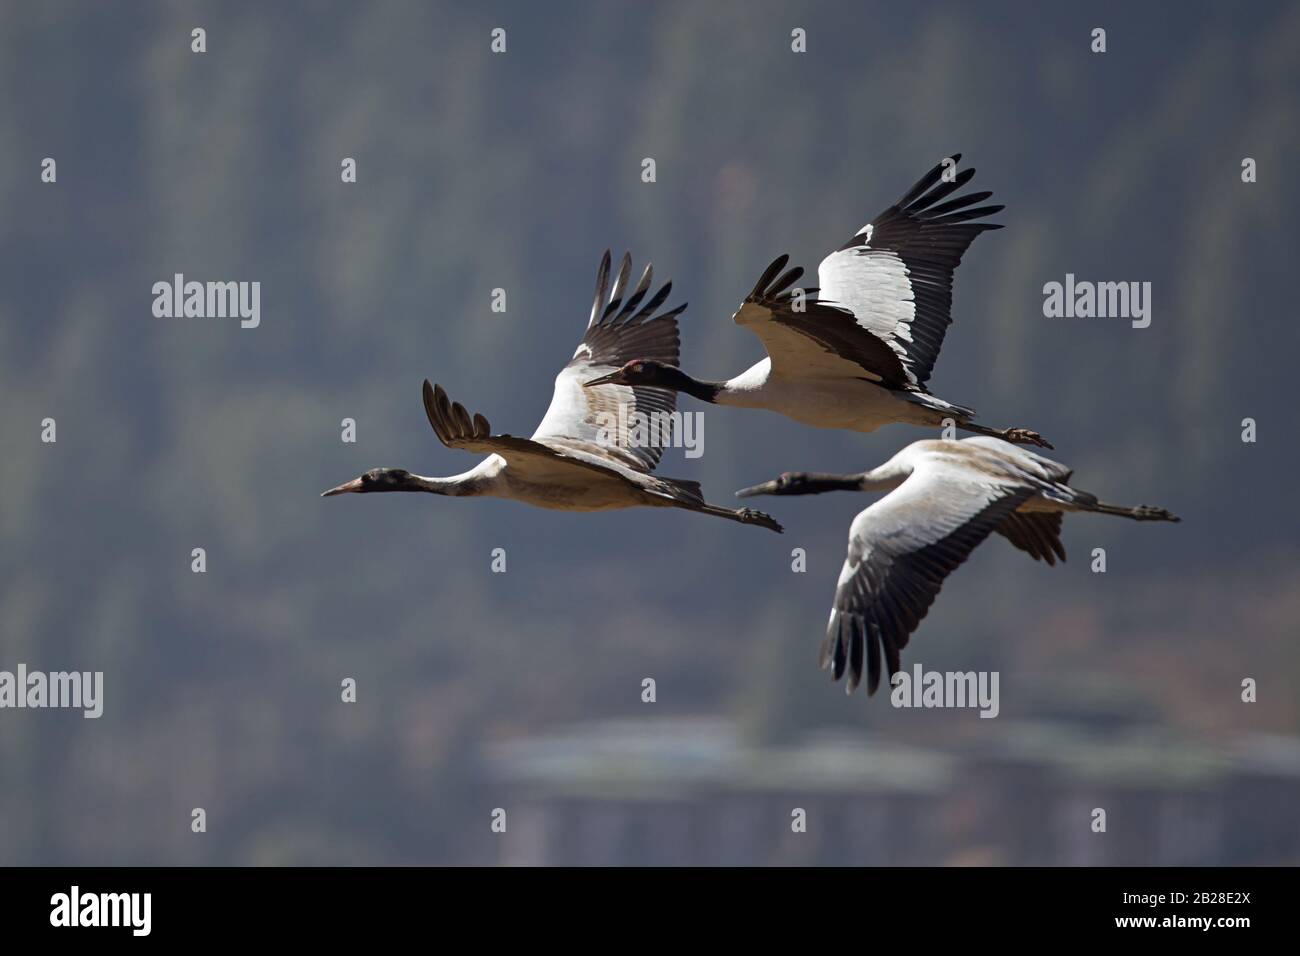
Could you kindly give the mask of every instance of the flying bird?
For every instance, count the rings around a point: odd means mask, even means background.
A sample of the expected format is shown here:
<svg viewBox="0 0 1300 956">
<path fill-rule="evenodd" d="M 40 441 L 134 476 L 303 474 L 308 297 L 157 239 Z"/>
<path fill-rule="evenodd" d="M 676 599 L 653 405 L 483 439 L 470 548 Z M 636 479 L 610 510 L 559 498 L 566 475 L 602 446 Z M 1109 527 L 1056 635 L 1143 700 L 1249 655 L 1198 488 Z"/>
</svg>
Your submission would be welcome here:
<svg viewBox="0 0 1300 956">
<path fill-rule="evenodd" d="M 1130 507 L 1107 504 L 1069 484 L 1073 471 L 1064 465 L 998 439 L 978 437 L 961 440 L 927 440 L 911 443 L 879 468 L 851 475 L 787 473 L 771 481 L 738 491 L 736 496 L 813 494 L 836 490 L 890 492 L 858 514 L 850 526 L 847 556 L 840 573 L 820 658 L 822 668 L 830 667 L 835 681 L 848 672 L 847 693 L 857 688 L 866 667 L 868 694 L 875 693 L 882 673 L 882 650 L 888 678 L 900 670 L 900 653 L 934 601 L 944 581 L 991 532 L 997 532 L 1035 559 L 1053 565 L 1066 556 L 1059 536 L 1064 512 L 1088 512 L 1115 515 L 1141 521 L 1180 521 L 1168 510 L 1145 506 Z"/>
<path fill-rule="evenodd" d="M 950 419 L 960 429 L 1019 443 L 1053 447 L 1037 433 L 1023 428 L 996 429 L 974 422 L 975 410 L 936 398 L 926 386 L 951 319 L 953 273 L 976 235 L 1002 226 L 979 220 L 1003 210 L 1003 205 L 979 205 L 993 194 L 987 190 L 946 199 L 972 180 L 974 168 L 954 174 L 961 153 L 939 163 L 898 200 L 822 261 L 818 271 L 820 288 L 792 289 L 803 273 L 801 266 L 786 270 L 787 254 L 771 262 L 732 319 L 757 334 L 769 355 L 741 374 L 724 382 L 699 381 L 664 359 L 641 354 L 621 367 L 586 382 L 589 387 L 616 384 L 681 391 L 707 403 L 770 410 L 813 427 L 871 432 L 892 421 L 937 428 Z"/>
<path fill-rule="evenodd" d="M 670 423 L 676 404 L 675 392 L 651 387 L 612 385 L 591 389 L 581 387 L 585 380 L 619 366 L 633 355 L 651 355 L 658 361 L 676 365 L 680 351 L 677 318 L 686 305 L 656 314 L 672 291 L 670 281 L 647 299 L 654 272 L 649 264 L 627 298 L 631 261 L 626 253 L 610 291 L 610 254 L 606 250 L 598 271 L 595 295 L 586 332 L 569 363 L 558 373 L 550 406 L 531 439 L 493 434 L 488 420 L 451 401 L 442 387 L 423 382 L 423 404 L 430 423 L 443 445 L 488 456 L 468 472 L 448 477 L 426 477 L 395 468 L 377 468 L 323 493 L 421 492 L 453 496 L 487 496 L 513 499 L 540 507 L 571 511 L 596 511 L 641 506 L 682 508 L 780 532 L 783 528 L 769 515 L 749 509 L 735 510 L 706 503 L 697 482 L 651 475 L 660 459 L 670 428 L 642 429 L 644 441 L 626 423 L 646 420 Z"/>
</svg>

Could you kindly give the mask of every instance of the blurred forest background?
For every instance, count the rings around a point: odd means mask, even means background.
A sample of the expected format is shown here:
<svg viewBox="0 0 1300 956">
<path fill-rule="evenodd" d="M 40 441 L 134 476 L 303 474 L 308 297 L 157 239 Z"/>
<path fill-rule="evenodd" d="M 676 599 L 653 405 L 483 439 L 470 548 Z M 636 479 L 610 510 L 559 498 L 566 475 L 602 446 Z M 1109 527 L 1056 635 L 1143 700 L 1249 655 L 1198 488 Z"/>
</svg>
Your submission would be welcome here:
<svg viewBox="0 0 1300 956">
<path fill-rule="evenodd" d="M 929 849 L 896 848 L 893 862 L 1055 862 L 1020 825 L 1036 798 L 982 758 L 1026 726 L 1093 742 L 1087 787 L 1054 771 L 1052 789 L 1082 828 L 1130 729 L 1160 753 L 1187 746 L 1233 768 L 1242 751 L 1267 742 L 1281 777 L 1300 772 L 1300 549 L 1295 501 L 1296 159 L 1300 146 L 1300 5 L 950 3 L 4 4 L 0 20 L 0 668 L 104 670 L 105 715 L 96 722 L 71 711 L 0 711 L 0 864 L 492 863 L 560 857 L 502 851 L 532 837 L 525 814 L 493 836 L 490 812 L 589 788 L 559 768 L 520 781 L 530 742 L 580 761 L 603 726 L 684 749 L 686 763 L 718 758 L 689 748 L 699 719 L 730 754 L 806 753 L 829 732 L 855 754 L 861 774 L 837 785 L 844 808 L 940 753 L 964 762 L 927 781 L 955 798 L 977 779 L 1002 781 L 1001 836 L 918 820 Z M 1064 526 L 1069 563 L 1050 570 L 995 539 L 952 578 L 906 655 L 930 668 L 1000 670 L 1001 717 L 893 710 L 886 697 L 846 696 L 814 664 L 850 517 L 868 500 L 844 495 L 769 501 L 785 536 L 683 513 L 558 514 L 511 503 L 396 495 L 320 500 L 318 492 L 379 464 L 453 475 L 474 462 L 437 444 L 419 403 L 425 376 L 508 433 L 529 434 L 583 329 L 596 263 L 606 246 L 652 262 L 691 306 L 682 321 L 683 363 L 698 377 L 726 378 L 763 354 L 728 317 L 765 265 L 782 251 L 809 268 L 954 150 L 1007 208 L 958 270 L 953 324 L 931 385 L 944 398 L 976 406 L 984 422 L 1041 429 L 1084 487 L 1114 501 L 1165 505 L 1185 518 L 1177 527 L 1072 518 Z M 871 435 L 812 431 L 770 414 L 707 409 L 703 458 L 667 453 L 662 473 L 700 479 L 712 501 L 787 469 L 846 471 L 873 466 L 925 433 L 896 425 Z M 179 271 L 193 279 L 261 281 L 261 323 L 153 318 L 151 285 Z M 1065 277 L 1152 282 L 1153 323 L 1042 317 L 1042 285 Z M 1295 803 L 1251 805 L 1250 847 L 1220 840 L 1206 861 L 1294 862 Z M 1138 757 L 1156 790 L 1182 795 L 1218 785 Z M 638 799 L 637 760 L 623 752 L 630 781 L 590 800 Z M 873 757 L 866 745 L 907 746 L 920 763 Z M 711 793 L 684 785 L 676 798 L 707 812 Z M 753 781 L 711 769 L 740 802 Z M 357 158 L 358 183 L 340 183 L 341 158 Z M 791 574 L 791 548 L 807 548 L 808 573 Z M 491 549 L 507 549 L 508 573 L 490 574 Z M 788 832 L 789 810 L 751 824 Z M 58 184 L 39 182 L 45 156 L 58 160 Z M 193 807 L 206 808 L 208 833 L 190 833 Z M 1244 677 L 1259 681 L 1258 703 L 1240 702 Z M 492 28 L 507 29 L 507 53 L 489 51 Z M 357 703 L 340 702 L 342 678 L 358 680 Z M 40 443 L 44 417 L 57 419 L 57 444 Z M 192 28 L 207 29 L 207 53 L 190 52 Z M 1092 28 L 1107 29 L 1107 53 L 1090 52 Z M 207 549 L 207 573 L 190 572 L 193 547 Z M 1089 572 L 1095 547 L 1107 549 L 1107 574 Z M 1258 183 L 1241 182 L 1242 158 L 1258 161 Z M 641 703 L 642 678 L 656 679 L 658 703 Z M 357 419 L 358 442 L 339 441 L 344 417 Z M 793 28 L 806 29 L 808 53 L 790 52 Z M 1241 442 L 1244 417 L 1258 420 L 1258 442 Z M 657 183 L 641 182 L 642 158 L 657 160 Z M 489 310 L 495 287 L 507 289 L 508 312 Z M 800 806 L 798 761 L 784 806 Z"/>
</svg>

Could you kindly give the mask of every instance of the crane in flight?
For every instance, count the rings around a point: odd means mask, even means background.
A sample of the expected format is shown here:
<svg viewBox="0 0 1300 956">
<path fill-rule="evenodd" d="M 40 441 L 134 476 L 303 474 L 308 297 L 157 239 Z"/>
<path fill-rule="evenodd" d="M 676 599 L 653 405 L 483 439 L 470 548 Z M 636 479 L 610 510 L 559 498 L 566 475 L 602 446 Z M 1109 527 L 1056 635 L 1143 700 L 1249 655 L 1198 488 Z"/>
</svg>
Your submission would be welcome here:
<svg viewBox="0 0 1300 956">
<path fill-rule="evenodd" d="M 839 576 L 819 663 L 838 680 L 847 672 L 846 692 L 855 690 L 866 668 L 868 694 L 875 693 L 882 673 L 881 656 L 889 679 L 900 669 L 900 652 L 929 610 L 944 581 L 992 531 L 999 533 L 1017 548 L 1050 565 L 1066 558 L 1060 535 L 1063 514 L 1071 511 L 1114 515 L 1140 521 L 1180 521 L 1162 507 L 1112 505 L 1070 485 L 1071 468 L 996 438 L 975 437 L 962 440 L 924 440 L 911 443 L 878 468 L 856 474 L 785 473 L 773 480 L 738 491 L 736 496 L 813 494 L 837 490 L 889 493 L 856 515 L 849 529 L 848 553 Z"/>
<path fill-rule="evenodd" d="M 686 305 L 656 314 L 672 291 L 670 281 L 647 299 L 654 272 L 649 264 L 635 287 L 628 293 L 631 259 L 626 253 L 610 291 L 610 253 L 606 251 L 598 269 L 596 289 L 587 329 L 570 362 L 558 373 L 550 406 L 531 439 L 493 433 L 487 419 L 450 400 L 442 387 L 423 382 L 423 405 L 432 428 L 443 445 L 488 456 L 467 472 L 448 477 L 426 477 L 395 468 L 377 468 L 321 494 L 328 497 L 347 493 L 420 492 L 452 496 L 506 497 L 540 507 L 570 511 L 596 511 L 641 506 L 678 508 L 781 531 L 781 526 L 767 514 L 749 509 L 734 510 L 705 502 L 698 482 L 653 476 L 668 437 L 662 429 L 641 430 L 645 441 L 617 423 L 637 420 L 637 415 L 670 414 L 675 410 L 676 393 L 653 387 L 613 385 L 584 389 L 585 380 L 618 367 L 634 355 L 651 355 L 655 360 L 676 365 L 679 355 L 678 317 Z"/>
<path fill-rule="evenodd" d="M 1019 443 L 1053 447 L 1036 432 L 1023 428 L 996 429 L 974 422 L 975 410 L 932 396 L 926 386 L 951 321 L 953 273 L 976 235 L 1002 226 L 980 220 L 1005 208 L 1001 205 L 979 205 L 993 194 L 985 190 L 947 199 L 972 179 L 975 169 L 954 172 L 961 153 L 937 164 L 896 202 L 820 262 L 818 289 L 792 288 L 804 272 L 800 266 L 786 270 L 788 255 L 771 262 L 732 319 L 755 333 L 769 355 L 735 378 L 717 382 L 694 379 L 672 362 L 641 354 L 622 366 L 584 382 L 589 388 L 611 384 L 679 391 L 711 404 L 770 410 L 813 427 L 871 432 L 892 421 L 937 428 L 949 420 L 960 429 Z"/>
</svg>

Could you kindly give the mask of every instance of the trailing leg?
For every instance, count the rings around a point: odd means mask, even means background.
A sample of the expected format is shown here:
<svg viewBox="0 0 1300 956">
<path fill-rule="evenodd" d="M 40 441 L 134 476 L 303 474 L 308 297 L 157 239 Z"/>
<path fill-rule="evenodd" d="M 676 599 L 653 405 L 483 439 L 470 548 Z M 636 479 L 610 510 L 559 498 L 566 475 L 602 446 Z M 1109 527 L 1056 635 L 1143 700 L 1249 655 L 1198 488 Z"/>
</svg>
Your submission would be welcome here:
<svg viewBox="0 0 1300 956">
<path fill-rule="evenodd" d="M 1132 507 L 1113 505 L 1098 501 L 1090 506 L 1085 506 L 1085 510 L 1124 517 L 1139 521 L 1163 521 L 1178 522 L 1182 519 L 1165 509 L 1146 505 L 1141 505 Z"/>
<path fill-rule="evenodd" d="M 968 421 L 957 421 L 957 427 L 967 431 L 998 438 L 1014 444 L 1032 445 L 1049 449 L 1054 449 L 1053 445 L 1036 432 L 1028 429 L 1016 427 L 1001 429 L 997 429 Z"/>
</svg>

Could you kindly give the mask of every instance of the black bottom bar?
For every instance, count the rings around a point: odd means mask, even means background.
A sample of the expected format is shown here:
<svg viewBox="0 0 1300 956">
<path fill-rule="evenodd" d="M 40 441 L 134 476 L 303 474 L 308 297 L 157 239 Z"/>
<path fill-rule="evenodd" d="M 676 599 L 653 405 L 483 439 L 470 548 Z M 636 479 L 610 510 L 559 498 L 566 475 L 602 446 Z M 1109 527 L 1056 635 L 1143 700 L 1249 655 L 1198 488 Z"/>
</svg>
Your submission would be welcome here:
<svg viewBox="0 0 1300 956">
<path fill-rule="evenodd" d="M 868 939 L 896 933 L 920 933 L 924 939 L 1071 940 L 1098 936 L 1179 939 L 1192 934 L 1227 942 L 1261 929 L 1278 931 L 1292 920 L 1294 871 L 1286 869 L 691 869 L 628 870 L 422 869 L 35 869 L 0 870 L 0 906 L 6 940 L 74 935 L 81 944 L 136 937 L 213 942 L 291 937 L 298 942 L 370 941 L 421 934 L 431 942 L 452 942 L 462 931 L 489 932 L 495 941 L 514 931 L 539 943 L 538 927 L 563 925 L 566 939 L 609 933 L 655 937 L 675 927 L 714 927 L 731 938 L 802 925 L 817 939 L 829 931 Z"/>
</svg>

